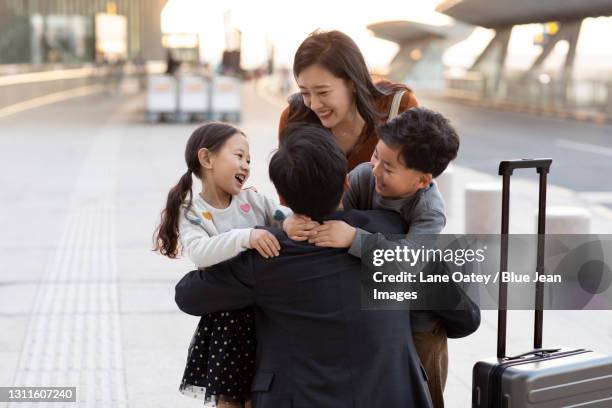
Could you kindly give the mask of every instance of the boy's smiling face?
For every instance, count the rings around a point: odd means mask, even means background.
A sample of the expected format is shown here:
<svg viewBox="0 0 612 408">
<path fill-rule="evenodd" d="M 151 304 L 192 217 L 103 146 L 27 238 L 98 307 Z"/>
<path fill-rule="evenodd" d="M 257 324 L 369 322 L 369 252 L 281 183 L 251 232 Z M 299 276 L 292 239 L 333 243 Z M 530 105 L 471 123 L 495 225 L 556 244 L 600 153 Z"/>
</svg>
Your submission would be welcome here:
<svg viewBox="0 0 612 408">
<path fill-rule="evenodd" d="M 375 187 L 376 191 L 381 197 L 389 199 L 402 198 L 410 196 L 428 185 L 432 179 L 431 173 L 425 173 L 407 167 L 403 162 L 400 149 L 396 149 L 389 146 L 379 139 L 371 159 L 371 164 L 373 167 L 373 173 L 376 182 Z"/>
</svg>

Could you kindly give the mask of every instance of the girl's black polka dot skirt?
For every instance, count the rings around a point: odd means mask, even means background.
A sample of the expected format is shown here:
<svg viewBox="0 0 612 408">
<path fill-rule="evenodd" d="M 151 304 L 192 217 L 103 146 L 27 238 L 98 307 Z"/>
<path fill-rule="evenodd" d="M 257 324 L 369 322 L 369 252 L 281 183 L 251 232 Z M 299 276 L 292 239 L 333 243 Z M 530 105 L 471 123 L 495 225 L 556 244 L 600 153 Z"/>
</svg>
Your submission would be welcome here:
<svg viewBox="0 0 612 408">
<path fill-rule="evenodd" d="M 234 311 L 212 313 L 202 317 L 195 332 L 189 347 L 187 362 L 180 388 L 183 394 L 215 403 L 220 397 L 225 401 L 243 402 L 249 399 L 251 383 L 254 375 L 256 343 L 254 321 L 254 314 L 251 307 Z"/>
</svg>

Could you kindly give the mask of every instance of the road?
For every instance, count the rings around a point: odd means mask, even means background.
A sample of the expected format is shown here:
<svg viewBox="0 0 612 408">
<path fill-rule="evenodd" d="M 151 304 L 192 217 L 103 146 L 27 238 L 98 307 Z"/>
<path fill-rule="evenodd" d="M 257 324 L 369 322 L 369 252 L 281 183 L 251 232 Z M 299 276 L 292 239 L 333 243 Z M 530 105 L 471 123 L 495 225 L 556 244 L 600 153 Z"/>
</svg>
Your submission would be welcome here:
<svg viewBox="0 0 612 408">
<path fill-rule="evenodd" d="M 580 192 L 590 202 L 612 206 L 612 125 L 589 123 L 563 119 L 541 117 L 523 113 L 509 112 L 472 106 L 438 98 L 428 97 L 419 99 L 422 105 L 441 112 L 450 119 L 457 129 L 461 138 L 460 152 L 455 164 L 490 174 L 496 174 L 499 161 L 508 159 L 546 157 L 552 158 L 553 162 L 549 179 L 549 183 Z M 536 176 L 517 171 L 517 177 L 536 180 Z"/>
</svg>

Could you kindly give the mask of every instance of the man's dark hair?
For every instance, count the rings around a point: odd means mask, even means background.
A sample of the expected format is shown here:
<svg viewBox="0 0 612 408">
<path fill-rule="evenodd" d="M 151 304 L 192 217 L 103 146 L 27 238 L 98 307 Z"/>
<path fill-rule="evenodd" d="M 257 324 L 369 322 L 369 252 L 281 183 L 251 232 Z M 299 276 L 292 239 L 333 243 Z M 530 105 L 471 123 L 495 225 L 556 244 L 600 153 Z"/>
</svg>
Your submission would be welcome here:
<svg viewBox="0 0 612 408">
<path fill-rule="evenodd" d="M 452 160 L 456 158 L 459 147 L 459 138 L 457 132 L 446 118 L 439 113 L 418 106 L 402 113 L 393 119 L 377 127 L 379 139 L 391 148 L 400 150 L 400 159 L 406 167 L 426 173 L 431 173 L 434 178 L 441 174 Z"/>
<path fill-rule="evenodd" d="M 302 123 L 288 125 L 284 132 L 281 145 L 270 160 L 269 169 L 269 176 L 279 194 L 295 214 L 304 214 L 315 220 L 319 221 L 337 208 L 342 196 L 344 183 L 347 172 L 347 161 L 345 155 L 337 144 L 332 133 L 322 126 Z"/>
</svg>

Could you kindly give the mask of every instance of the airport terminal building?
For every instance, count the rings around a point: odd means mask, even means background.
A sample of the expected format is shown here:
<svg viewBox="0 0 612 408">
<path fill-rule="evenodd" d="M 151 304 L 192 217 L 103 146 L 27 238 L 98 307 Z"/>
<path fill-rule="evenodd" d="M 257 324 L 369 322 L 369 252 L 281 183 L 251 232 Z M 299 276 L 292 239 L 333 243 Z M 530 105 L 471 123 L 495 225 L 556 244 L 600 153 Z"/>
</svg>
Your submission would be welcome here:
<svg viewBox="0 0 612 408">
<path fill-rule="evenodd" d="M 132 59 L 138 56 L 148 60 L 154 59 L 159 60 L 164 58 L 161 42 L 160 13 L 167 0 L 0 0 L 0 64 L 37 64 L 60 63 L 65 64 L 94 62 L 102 39 L 96 34 L 104 27 L 104 32 L 111 35 L 104 40 L 111 43 L 119 42 L 120 51 L 125 59 Z M 113 38 L 113 27 L 117 27 L 122 34 Z"/>
</svg>

